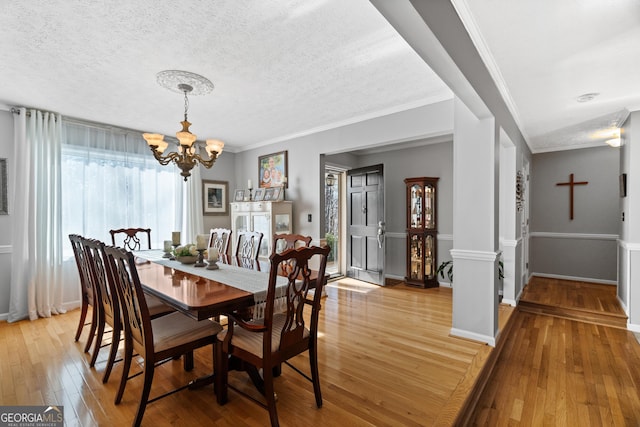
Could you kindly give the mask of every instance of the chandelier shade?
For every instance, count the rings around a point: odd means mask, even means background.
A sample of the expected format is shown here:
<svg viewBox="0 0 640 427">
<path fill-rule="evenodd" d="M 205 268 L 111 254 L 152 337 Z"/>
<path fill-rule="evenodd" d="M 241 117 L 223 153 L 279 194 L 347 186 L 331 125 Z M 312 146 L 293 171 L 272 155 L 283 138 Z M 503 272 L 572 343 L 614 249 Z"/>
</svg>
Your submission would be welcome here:
<svg viewBox="0 0 640 427">
<path fill-rule="evenodd" d="M 204 143 L 197 141 L 197 136 L 189 131 L 191 124 L 188 120 L 188 94 L 207 94 L 213 89 L 213 84 L 206 78 L 189 72 L 176 70 L 168 70 L 158 73 L 157 78 L 158 83 L 164 87 L 173 91 L 181 91 L 184 95 L 184 119 L 181 123 L 182 129 L 176 133 L 177 143 L 174 151 L 165 152 L 171 142 L 164 141 L 164 135 L 155 133 L 143 133 L 143 137 L 149 146 L 156 160 L 162 165 L 167 165 L 173 161 L 180 169 L 185 182 L 190 175 L 190 171 L 198 164 L 210 169 L 223 151 L 224 143 L 218 140 L 210 139 Z"/>
</svg>

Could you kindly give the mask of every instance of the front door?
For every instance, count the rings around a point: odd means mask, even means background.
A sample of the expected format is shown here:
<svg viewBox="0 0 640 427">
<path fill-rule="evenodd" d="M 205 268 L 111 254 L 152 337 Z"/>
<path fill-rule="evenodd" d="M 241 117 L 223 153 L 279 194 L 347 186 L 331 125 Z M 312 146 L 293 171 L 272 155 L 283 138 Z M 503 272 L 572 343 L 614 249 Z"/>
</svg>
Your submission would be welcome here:
<svg viewBox="0 0 640 427">
<path fill-rule="evenodd" d="M 384 286 L 384 256 L 385 252 L 384 223 L 383 165 L 378 165 L 351 170 L 347 172 L 347 276 Z"/>
</svg>

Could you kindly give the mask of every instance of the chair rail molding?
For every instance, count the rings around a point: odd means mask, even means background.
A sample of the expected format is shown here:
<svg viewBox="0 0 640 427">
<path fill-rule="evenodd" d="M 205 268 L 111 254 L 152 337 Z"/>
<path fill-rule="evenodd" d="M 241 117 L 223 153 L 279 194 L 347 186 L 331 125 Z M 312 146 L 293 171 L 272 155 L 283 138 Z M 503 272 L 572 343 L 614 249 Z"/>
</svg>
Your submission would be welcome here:
<svg viewBox="0 0 640 427">
<path fill-rule="evenodd" d="M 548 238 L 571 239 L 596 240 L 611 240 L 615 241 L 619 239 L 619 234 L 602 234 L 580 233 L 570 233 L 548 232 L 542 232 L 538 231 L 536 232 L 530 232 L 530 237 L 535 238 Z"/>
<path fill-rule="evenodd" d="M 7 254 L 12 253 L 12 245 L 0 245 L 0 254 Z"/>
</svg>

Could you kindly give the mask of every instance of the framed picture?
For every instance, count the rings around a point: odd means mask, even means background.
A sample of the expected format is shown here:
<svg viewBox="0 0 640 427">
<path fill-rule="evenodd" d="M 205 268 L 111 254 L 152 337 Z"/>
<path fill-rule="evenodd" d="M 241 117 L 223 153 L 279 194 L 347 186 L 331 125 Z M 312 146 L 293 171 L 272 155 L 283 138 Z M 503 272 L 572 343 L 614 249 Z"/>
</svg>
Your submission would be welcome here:
<svg viewBox="0 0 640 427">
<path fill-rule="evenodd" d="M 264 199 L 265 201 L 269 201 L 274 200 L 274 194 L 275 188 L 268 188 L 265 190 Z"/>
<path fill-rule="evenodd" d="M 287 187 L 288 166 L 287 163 L 287 151 L 284 151 L 262 156 L 258 157 L 259 169 L 259 176 L 260 180 L 259 184 L 259 188 Z"/>
<path fill-rule="evenodd" d="M 222 181 L 202 180 L 203 208 L 203 215 L 228 215 L 228 181 Z"/>
<path fill-rule="evenodd" d="M 283 193 L 281 186 L 273 189 L 274 190 L 273 193 L 272 200 L 280 200 Z"/>
<path fill-rule="evenodd" d="M 264 199 L 264 195 L 265 189 L 259 188 L 261 189 L 256 189 L 253 198 L 254 201 L 263 201 Z"/>
<path fill-rule="evenodd" d="M 244 190 L 235 190 L 234 200 L 235 202 L 239 202 L 244 201 Z"/>
</svg>

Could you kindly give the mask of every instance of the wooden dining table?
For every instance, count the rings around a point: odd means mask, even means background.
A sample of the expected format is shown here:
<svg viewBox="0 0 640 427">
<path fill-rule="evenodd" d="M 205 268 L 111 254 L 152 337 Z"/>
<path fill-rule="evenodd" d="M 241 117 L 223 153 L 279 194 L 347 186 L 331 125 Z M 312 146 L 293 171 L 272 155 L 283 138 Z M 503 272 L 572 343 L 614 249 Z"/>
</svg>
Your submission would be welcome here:
<svg viewBox="0 0 640 427">
<path fill-rule="evenodd" d="M 198 320 L 203 320 L 255 305 L 253 293 L 237 288 L 222 281 L 204 277 L 205 267 L 193 268 L 188 271 L 181 271 L 178 261 L 170 261 L 162 256 L 162 252 L 155 250 L 135 251 L 138 275 L 145 292 L 158 298 L 168 305 Z M 268 273 L 270 269 L 270 262 L 223 255 L 219 259 L 218 263 L 254 271 L 264 272 L 264 287 L 265 291 L 268 284 Z"/>
<path fill-rule="evenodd" d="M 155 250 L 135 251 L 136 267 L 140 281 L 145 292 L 155 296 L 168 305 L 198 320 L 203 320 L 233 312 L 245 309 L 249 310 L 256 305 L 256 294 L 225 283 L 224 275 L 208 274 L 205 267 L 181 266 L 179 261 L 164 259 L 162 251 Z M 269 280 L 270 261 L 256 260 L 235 256 L 221 255 L 218 263 L 228 267 L 237 275 L 245 271 L 255 283 L 256 278 L 263 279 L 264 288 L 258 292 L 266 292 Z M 213 383 L 213 374 L 193 380 L 189 388 L 197 388 Z M 263 393 L 264 386 L 261 378 L 250 369 L 247 372 L 257 389 Z M 317 280 L 317 272 L 311 271 L 311 286 L 314 287 Z M 230 369 L 245 370 L 241 365 L 230 363 Z M 285 276 L 284 271 L 278 274 Z M 323 278 L 326 282 L 328 276 Z"/>
</svg>

